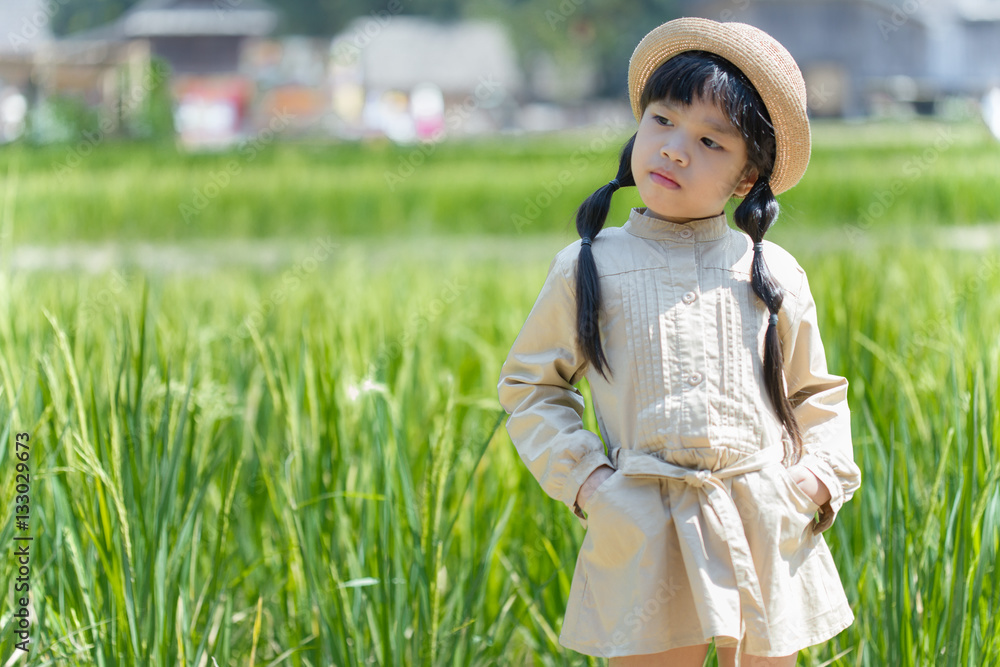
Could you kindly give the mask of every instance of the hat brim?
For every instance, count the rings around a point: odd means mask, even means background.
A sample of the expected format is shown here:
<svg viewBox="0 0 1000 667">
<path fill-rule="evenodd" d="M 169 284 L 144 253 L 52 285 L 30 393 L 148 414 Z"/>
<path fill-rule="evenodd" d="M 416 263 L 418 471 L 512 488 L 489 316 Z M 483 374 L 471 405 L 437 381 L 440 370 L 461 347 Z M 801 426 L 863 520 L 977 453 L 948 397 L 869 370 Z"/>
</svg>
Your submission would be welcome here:
<svg viewBox="0 0 1000 667">
<path fill-rule="evenodd" d="M 716 54 L 730 61 L 746 75 L 761 96 L 775 129 L 776 147 L 775 163 L 770 179 L 771 189 L 776 195 L 791 188 L 800 180 L 808 164 L 811 147 L 811 138 L 807 112 L 805 83 L 797 64 L 785 48 L 771 36 L 756 27 L 736 22 L 722 23 L 703 18 L 685 17 L 667 22 L 648 33 L 637 46 L 630 61 L 628 79 L 630 103 L 637 122 L 641 119 L 640 99 L 649 76 L 661 65 L 674 56 L 685 51 L 702 50 Z"/>
</svg>

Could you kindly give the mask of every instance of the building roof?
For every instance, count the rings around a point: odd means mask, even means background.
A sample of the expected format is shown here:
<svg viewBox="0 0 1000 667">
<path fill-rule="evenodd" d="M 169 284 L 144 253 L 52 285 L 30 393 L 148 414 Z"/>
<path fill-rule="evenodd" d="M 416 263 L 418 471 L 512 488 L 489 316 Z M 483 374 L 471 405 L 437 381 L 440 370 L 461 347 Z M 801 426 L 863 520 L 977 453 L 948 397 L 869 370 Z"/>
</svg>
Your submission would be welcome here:
<svg viewBox="0 0 1000 667">
<path fill-rule="evenodd" d="M 261 0 L 217 0 L 213 2 L 202 0 L 144 0 L 124 14 L 122 22 L 125 33 L 130 37 L 204 35 L 229 35 L 263 36 L 270 33 L 278 22 L 278 13 Z"/>
<path fill-rule="evenodd" d="M 957 0 L 955 9 L 961 18 L 970 21 L 996 21 L 1000 20 L 1000 3 L 996 0 Z"/>
<path fill-rule="evenodd" d="M 98 41 L 125 41 L 137 38 L 180 36 L 260 36 L 270 34 L 277 25 L 279 16 L 276 10 L 261 0 L 142 0 L 115 20 L 103 26 L 65 36 L 69 40 Z"/>
</svg>

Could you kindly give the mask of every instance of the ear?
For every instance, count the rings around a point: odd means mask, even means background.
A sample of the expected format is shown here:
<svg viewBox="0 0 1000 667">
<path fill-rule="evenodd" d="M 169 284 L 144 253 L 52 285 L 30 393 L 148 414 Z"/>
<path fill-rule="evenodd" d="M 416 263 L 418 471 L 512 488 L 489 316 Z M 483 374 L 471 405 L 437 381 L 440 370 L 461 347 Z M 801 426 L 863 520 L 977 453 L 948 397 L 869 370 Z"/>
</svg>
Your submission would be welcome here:
<svg viewBox="0 0 1000 667">
<path fill-rule="evenodd" d="M 750 168 L 746 175 L 743 177 L 735 187 L 734 194 L 740 197 L 745 197 L 753 187 L 758 177 L 758 171 L 754 168 Z"/>
</svg>

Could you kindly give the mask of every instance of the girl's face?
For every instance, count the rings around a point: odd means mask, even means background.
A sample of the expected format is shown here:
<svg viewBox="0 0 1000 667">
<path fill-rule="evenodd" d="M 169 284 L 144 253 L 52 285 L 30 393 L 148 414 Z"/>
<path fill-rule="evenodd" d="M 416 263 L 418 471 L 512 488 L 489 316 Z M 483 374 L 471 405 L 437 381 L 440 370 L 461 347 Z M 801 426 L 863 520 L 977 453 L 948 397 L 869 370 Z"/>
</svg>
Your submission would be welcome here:
<svg viewBox="0 0 1000 667">
<path fill-rule="evenodd" d="M 641 198 L 647 209 L 647 215 L 675 223 L 683 223 L 720 214 L 733 194 L 744 196 L 756 181 L 756 172 L 744 173 L 747 163 L 747 150 L 741 134 L 713 103 L 707 103 L 695 98 L 689 106 L 667 100 L 651 102 L 643 113 L 633 146 L 631 169 Z"/>
</svg>

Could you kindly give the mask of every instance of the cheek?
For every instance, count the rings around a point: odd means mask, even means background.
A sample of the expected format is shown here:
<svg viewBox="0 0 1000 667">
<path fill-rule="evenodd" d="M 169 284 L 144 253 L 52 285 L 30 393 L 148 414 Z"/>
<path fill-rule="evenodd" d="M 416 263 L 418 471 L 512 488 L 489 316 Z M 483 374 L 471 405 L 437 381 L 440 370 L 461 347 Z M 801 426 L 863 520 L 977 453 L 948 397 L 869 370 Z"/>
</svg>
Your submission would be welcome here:
<svg viewBox="0 0 1000 667">
<path fill-rule="evenodd" d="M 722 180 L 723 185 L 735 187 L 742 178 L 743 166 L 739 161 L 728 158 L 723 160 L 719 160 L 715 166 L 714 170 L 716 174 L 721 174 L 725 175 Z"/>
<path fill-rule="evenodd" d="M 645 144 L 639 141 L 637 136 L 637 141 L 633 144 L 633 148 L 630 160 L 630 165 L 633 175 L 637 177 L 645 167 L 649 159 L 648 150 Z"/>
<path fill-rule="evenodd" d="M 633 171 L 647 167 L 649 162 L 655 159 L 659 149 L 655 134 L 648 132 L 644 127 L 640 126 L 633 145 L 631 164 L 632 163 Z"/>
</svg>

